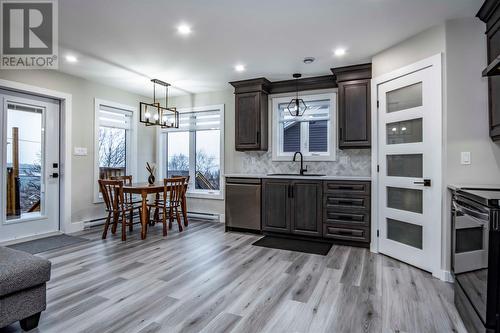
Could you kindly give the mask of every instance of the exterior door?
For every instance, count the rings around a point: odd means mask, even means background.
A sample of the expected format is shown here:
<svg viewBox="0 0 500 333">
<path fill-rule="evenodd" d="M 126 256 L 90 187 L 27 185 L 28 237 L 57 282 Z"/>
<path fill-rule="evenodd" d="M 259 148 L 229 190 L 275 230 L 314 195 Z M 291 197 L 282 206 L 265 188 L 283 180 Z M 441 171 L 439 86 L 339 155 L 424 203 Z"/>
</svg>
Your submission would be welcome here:
<svg viewBox="0 0 500 333">
<path fill-rule="evenodd" d="M 0 90 L 0 140 L 1 144 L 0 155 L 1 170 L 0 185 L 2 189 L 0 205 L 0 242 L 58 231 L 59 225 L 59 120 L 60 109 L 59 101 L 4 90 Z"/>
<path fill-rule="evenodd" d="M 424 67 L 414 68 L 396 77 L 378 85 L 378 114 L 379 212 L 379 251 L 392 257 L 436 274 L 440 268 L 441 252 L 441 170 L 442 136 L 441 71 L 440 62 Z"/>
</svg>

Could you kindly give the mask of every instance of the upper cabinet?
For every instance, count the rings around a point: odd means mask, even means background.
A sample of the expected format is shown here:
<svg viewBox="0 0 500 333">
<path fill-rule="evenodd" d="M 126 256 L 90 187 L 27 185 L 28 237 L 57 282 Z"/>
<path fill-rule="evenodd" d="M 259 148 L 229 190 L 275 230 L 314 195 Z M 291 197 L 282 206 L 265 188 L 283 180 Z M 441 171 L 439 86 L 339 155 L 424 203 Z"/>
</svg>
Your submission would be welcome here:
<svg viewBox="0 0 500 333">
<path fill-rule="evenodd" d="M 477 15 L 482 21 L 486 23 L 487 47 L 487 57 L 488 65 L 483 72 L 483 76 L 488 76 L 489 104 L 489 125 L 490 137 L 495 141 L 500 141 L 500 56 L 500 1 L 496 0 L 486 0 Z"/>
<path fill-rule="evenodd" d="M 333 68 L 331 69 L 335 76 L 338 87 L 339 111 L 339 123 L 338 127 L 339 149 L 358 148 L 371 148 L 371 101 L 370 96 L 371 64 L 363 64 L 352 66 Z"/>
<path fill-rule="evenodd" d="M 235 149 L 239 151 L 266 151 L 268 148 L 268 97 L 270 86 L 270 82 L 264 78 L 231 82 L 230 83 L 235 89 Z"/>
</svg>

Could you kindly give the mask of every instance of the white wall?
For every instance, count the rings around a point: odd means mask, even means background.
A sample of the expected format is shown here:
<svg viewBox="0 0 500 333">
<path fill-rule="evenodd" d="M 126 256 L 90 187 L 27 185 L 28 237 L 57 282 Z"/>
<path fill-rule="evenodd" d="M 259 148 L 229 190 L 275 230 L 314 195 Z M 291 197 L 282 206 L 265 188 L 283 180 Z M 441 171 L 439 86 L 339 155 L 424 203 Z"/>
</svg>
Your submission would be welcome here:
<svg viewBox="0 0 500 333">
<path fill-rule="evenodd" d="M 372 77 L 374 78 L 426 58 L 445 51 L 445 28 L 443 24 L 438 26 L 432 27 L 393 46 L 379 53 L 372 58 Z"/>
<path fill-rule="evenodd" d="M 487 80 L 481 76 L 481 72 L 487 66 L 485 24 L 474 18 L 450 20 L 446 24 L 446 79 L 447 83 L 446 96 L 446 145 L 444 184 L 500 184 L 500 145 L 492 141 L 489 136 L 488 111 L 488 89 Z M 446 193 L 443 229 L 444 241 L 443 266 L 446 270 L 450 269 L 451 236 L 450 195 Z M 471 152 L 471 165 L 460 165 L 460 152 Z"/>
<path fill-rule="evenodd" d="M 500 146 L 492 142 L 488 134 L 487 80 L 481 77 L 481 73 L 486 65 L 486 56 L 485 25 L 476 18 L 462 18 L 448 21 L 442 25 L 433 27 L 422 32 L 374 56 L 372 60 L 373 78 L 439 53 L 443 53 L 443 133 L 445 146 L 443 148 L 443 186 L 450 184 L 500 184 Z M 450 198 L 447 190 L 443 188 L 443 201 L 442 232 L 443 238 L 441 260 L 443 270 L 449 270 L 451 250 L 450 245 Z M 461 151 L 470 151 L 472 156 L 472 164 L 465 166 L 460 164 L 460 155 Z"/>
<path fill-rule="evenodd" d="M 142 97 L 131 93 L 52 70 L 0 70 L 0 79 L 19 82 L 44 88 L 64 92 L 72 95 L 72 124 L 71 131 L 73 147 L 86 147 L 88 151 L 88 156 L 72 156 L 72 191 L 71 195 L 72 209 L 72 222 L 79 222 L 104 217 L 104 209 L 102 204 L 93 204 L 94 166 L 94 98 L 98 98 L 138 107 L 139 101 L 144 100 L 148 101 L 148 97 Z M 155 161 L 155 133 L 153 129 L 138 125 L 138 147 L 137 166 L 139 181 L 146 179 L 146 172 L 144 168 L 146 161 Z"/>
<path fill-rule="evenodd" d="M 225 104 L 225 111 L 224 116 L 225 120 L 224 129 L 224 167 L 225 173 L 230 173 L 238 169 L 238 165 L 239 161 L 237 157 L 238 152 L 235 152 L 234 123 L 234 97 L 233 90 L 228 87 L 227 90 L 215 92 L 199 94 L 193 94 L 173 97 L 169 99 L 169 105 L 179 108 L 187 108 L 221 104 Z M 209 213 L 223 215 L 225 210 L 224 200 L 216 199 L 210 199 L 188 198 L 188 211 L 198 213 Z"/>
</svg>

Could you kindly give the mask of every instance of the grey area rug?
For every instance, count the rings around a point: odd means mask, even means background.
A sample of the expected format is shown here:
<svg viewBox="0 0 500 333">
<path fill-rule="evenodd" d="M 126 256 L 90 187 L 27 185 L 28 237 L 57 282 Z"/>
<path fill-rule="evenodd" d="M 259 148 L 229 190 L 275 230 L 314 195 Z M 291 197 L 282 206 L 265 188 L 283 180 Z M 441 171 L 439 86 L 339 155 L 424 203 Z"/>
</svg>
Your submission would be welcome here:
<svg viewBox="0 0 500 333">
<path fill-rule="evenodd" d="M 79 243 L 88 241 L 89 240 L 84 238 L 63 234 L 62 235 L 58 235 L 29 241 L 15 244 L 6 247 L 34 254 L 48 251 Z"/>
</svg>

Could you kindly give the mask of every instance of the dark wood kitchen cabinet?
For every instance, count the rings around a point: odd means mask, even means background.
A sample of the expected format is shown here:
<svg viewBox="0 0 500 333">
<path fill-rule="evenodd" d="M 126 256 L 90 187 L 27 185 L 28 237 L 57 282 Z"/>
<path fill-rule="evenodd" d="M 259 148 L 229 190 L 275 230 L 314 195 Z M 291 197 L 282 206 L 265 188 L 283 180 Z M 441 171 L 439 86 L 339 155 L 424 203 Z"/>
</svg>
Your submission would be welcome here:
<svg viewBox="0 0 500 333">
<path fill-rule="evenodd" d="M 291 230 L 290 225 L 290 202 L 289 198 L 290 190 L 290 181 L 284 179 L 274 180 L 264 179 L 262 182 L 262 227 L 263 231 L 286 233 L 290 233 Z"/>
<path fill-rule="evenodd" d="M 494 69 L 500 67 L 497 60 L 500 56 L 500 1 L 496 0 L 486 0 L 476 16 L 486 23 L 487 49 L 487 59 L 488 65 L 484 72 L 483 70 L 483 75 L 488 76 L 489 114 L 489 134 L 493 141 L 500 141 L 500 77 Z M 491 70 L 488 72 L 488 68 Z"/>
<path fill-rule="evenodd" d="M 358 148 L 371 148 L 371 99 L 370 95 L 371 85 L 371 64 L 363 64 L 361 65 L 350 66 L 331 69 L 335 76 L 338 86 L 338 110 L 339 116 L 338 129 L 339 149 Z"/>
<path fill-rule="evenodd" d="M 371 203 L 370 201 L 371 183 L 367 181 L 324 181 L 323 206 L 323 237 L 341 242 L 348 245 L 369 246 L 371 237 L 370 230 L 370 217 Z"/>
<path fill-rule="evenodd" d="M 235 87 L 235 149 L 238 151 L 266 151 L 268 148 L 268 97 L 270 86 L 270 82 L 264 78 L 255 79 L 231 82 L 229 83 Z"/>
<path fill-rule="evenodd" d="M 322 181 L 316 181 L 292 180 L 280 179 L 264 179 L 262 190 L 262 227 L 263 231 L 309 236 L 321 237 L 322 233 Z"/>
<path fill-rule="evenodd" d="M 292 234 L 308 236 L 313 236 L 320 237 L 322 234 L 322 181 L 306 181 L 298 180 L 291 182 L 291 212 L 290 216 L 291 220 L 291 230 Z"/>
</svg>

